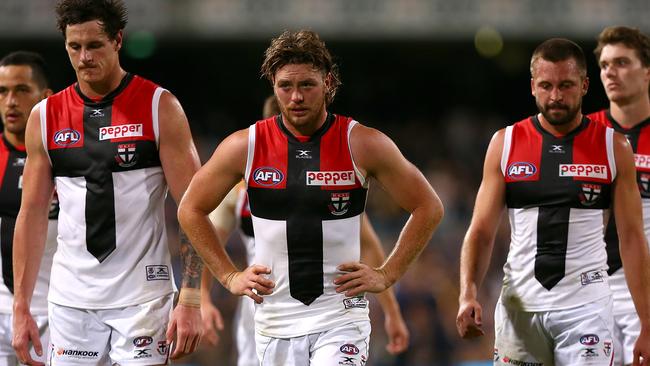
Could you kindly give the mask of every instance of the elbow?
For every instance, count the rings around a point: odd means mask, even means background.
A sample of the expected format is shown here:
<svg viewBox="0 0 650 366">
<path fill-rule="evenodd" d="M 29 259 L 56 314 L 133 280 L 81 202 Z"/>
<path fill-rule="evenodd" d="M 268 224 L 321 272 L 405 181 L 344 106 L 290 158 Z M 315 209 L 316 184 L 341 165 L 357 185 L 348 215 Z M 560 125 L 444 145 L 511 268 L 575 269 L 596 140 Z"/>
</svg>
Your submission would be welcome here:
<svg viewBox="0 0 650 366">
<path fill-rule="evenodd" d="M 177 212 L 177 218 L 180 226 L 186 233 L 189 228 L 195 214 L 195 209 L 185 200 L 181 200 Z"/>
<path fill-rule="evenodd" d="M 437 195 L 436 195 L 432 201 L 428 210 L 429 220 L 431 224 L 434 229 L 439 225 L 442 220 L 444 216 L 444 207 L 441 201 Z"/>
</svg>

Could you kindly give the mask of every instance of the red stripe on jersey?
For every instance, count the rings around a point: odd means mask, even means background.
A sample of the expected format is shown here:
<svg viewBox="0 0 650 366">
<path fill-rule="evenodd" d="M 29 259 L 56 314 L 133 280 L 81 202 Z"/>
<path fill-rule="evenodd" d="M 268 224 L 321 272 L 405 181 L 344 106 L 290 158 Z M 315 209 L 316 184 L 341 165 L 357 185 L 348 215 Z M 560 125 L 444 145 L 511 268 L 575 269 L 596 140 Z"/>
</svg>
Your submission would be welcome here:
<svg viewBox="0 0 650 366">
<path fill-rule="evenodd" d="M 287 138 L 277 126 L 275 116 L 270 118 L 257 122 L 255 126 L 255 148 L 251 172 L 247 180 L 249 187 L 273 189 L 282 189 L 286 188 L 286 184 L 288 155 L 288 143 Z"/>
<path fill-rule="evenodd" d="M 607 155 L 606 140 L 606 127 L 601 123 L 589 123 L 585 130 L 575 136 L 573 146 L 573 164 L 597 165 L 605 167 L 607 174 L 606 178 L 602 178 L 579 176 L 574 176 L 573 180 L 600 182 L 609 183 L 612 181 L 612 176 Z"/>
<path fill-rule="evenodd" d="M 0 187 L 2 187 L 2 183 L 3 183 L 10 152 L 8 148 L 5 144 L 3 139 L 1 137 L 0 139 Z"/>
<path fill-rule="evenodd" d="M 78 148 L 83 147 L 84 138 L 83 117 L 83 102 L 76 92 L 73 85 L 72 85 L 60 92 L 51 96 L 47 100 L 47 107 L 46 116 L 47 126 L 46 130 L 47 146 L 48 150 L 67 148 Z"/>
<path fill-rule="evenodd" d="M 508 163 L 506 167 L 505 178 L 505 182 L 538 181 L 540 177 L 539 175 L 542 150 L 542 136 L 534 126 L 530 117 L 514 124 L 512 133 L 511 148 L 508 154 Z"/>
<path fill-rule="evenodd" d="M 345 189 L 360 188 L 361 184 L 357 178 L 355 173 L 348 142 L 348 128 L 353 118 L 336 115 L 336 120 L 329 129 L 322 137 L 320 145 L 320 172 L 338 172 L 353 177 L 355 183 L 347 185 L 322 185 L 321 190 L 340 190 Z"/>
<path fill-rule="evenodd" d="M 613 127 L 611 122 L 608 118 L 607 115 L 606 110 L 600 110 L 602 111 L 595 112 L 587 115 L 587 117 L 593 121 L 598 122 L 608 127 Z"/>
<path fill-rule="evenodd" d="M 115 98 L 113 102 L 111 126 L 134 125 L 142 125 L 141 136 L 119 137 L 110 139 L 111 142 L 117 142 L 137 140 L 141 141 L 144 140 L 155 141 L 155 135 L 153 130 L 152 115 L 152 100 L 154 93 L 158 86 L 152 82 L 136 75 L 135 74 L 127 88 Z"/>
</svg>

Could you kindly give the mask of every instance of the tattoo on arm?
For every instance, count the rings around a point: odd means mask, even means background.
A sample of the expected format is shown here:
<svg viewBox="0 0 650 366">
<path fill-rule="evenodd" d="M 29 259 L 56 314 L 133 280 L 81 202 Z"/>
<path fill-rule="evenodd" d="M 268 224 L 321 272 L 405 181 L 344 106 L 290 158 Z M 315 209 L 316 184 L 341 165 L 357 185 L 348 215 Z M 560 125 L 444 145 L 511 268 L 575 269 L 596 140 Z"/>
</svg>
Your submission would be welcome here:
<svg viewBox="0 0 650 366">
<path fill-rule="evenodd" d="M 203 264 L 202 260 L 191 244 L 185 233 L 181 229 L 179 233 L 180 239 L 180 253 L 182 265 L 182 281 L 181 288 L 194 288 L 199 289 L 201 284 L 201 276 L 203 268 Z"/>
</svg>

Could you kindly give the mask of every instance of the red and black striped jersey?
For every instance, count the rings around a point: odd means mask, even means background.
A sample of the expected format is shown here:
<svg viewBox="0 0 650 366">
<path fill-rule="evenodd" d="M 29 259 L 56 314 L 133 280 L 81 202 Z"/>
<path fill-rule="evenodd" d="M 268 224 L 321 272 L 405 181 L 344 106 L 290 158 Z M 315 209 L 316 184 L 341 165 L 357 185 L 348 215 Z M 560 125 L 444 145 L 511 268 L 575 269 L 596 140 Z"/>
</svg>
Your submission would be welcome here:
<svg viewBox="0 0 650 366">
<path fill-rule="evenodd" d="M 116 89 L 100 100 L 94 100 L 83 95 L 77 83 L 50 97 L 40 105 L 42 139 L 52 165 L 60 206 L 58 249 L 54 257 L 52 283 L 49 300 L 57 304 L 92 309 L 122 307 L 144 302 L 168 294 L 174 290 L 164 216 L 164 203 L 167 187 L 158 152 L 159 135 L 158 106 L 164 89 L 141 77 L 127 74 Z"/>
<path fill-rule="evenodd" d="M 614 119 L 609 110 L 605 109 L 588 115 L 588 117 L 594 121 L 610 127 L 626 136 L 633 150 L 635 161 L 637 185 L 641 196 L 643 215 L 644 230 L 646 237 L 650 239 L 650 117 L 630 128 L 625 128 Z M 619 242 L 615 218 L 612 214 L 607 224 L 605 237 L 607 248 L 610 285 L 616 305 L 614 309 L 615 314 L 633 312 L 635 310 L 623 271 L 619 248 Z"/>
<path fill-rule="evenodd" d="M 509 213 L 511 229 L 511 243 L 507 261 L 504 267 L 504 286 L 502 292 L 502 301 L 516 301 L 525 311 L 544 311 L 573 307 L 609 295 L 606 271 L 606 255 L 603 234 L 603 220 L 611 205 L 612 185 L 616 175 L 616 167 L 613 152 L 613 130 L 584 118 L 578 127 L 565 136 L 554 136 L 544 129 L 535 115 L 506 128 L 501 163 L 501 167 L 506 186 L 506 202 Z"/>
<path fill-rule="evenodd" d="M 323 331 L 351 322 L 368 319 L 367 300 L 363 297 L 346 298 L 343 294 L 336 293 L 333 281 L 338 272 L 337 267 L 341 263 L 360 260 L 360 219 L 365 207 L 366 193 L 365 179 L 355 166 L 349 145 L 350 132 L 357 122 L 347 117 L 329 114 L 323 126 L 311 136 L 298 138 L 290 133 L 279 116 L 260 121 L 250 127 L 247 165 L 245 176 L 255 236 L 255 263 L 269 266 L 272 272 L 270 276 L 276 283 L 273 294 L 265 297 L 263 303 L 258 305 L 255 315 L 257 332 L 274 337 L 293 337 Z"/>
</svg>

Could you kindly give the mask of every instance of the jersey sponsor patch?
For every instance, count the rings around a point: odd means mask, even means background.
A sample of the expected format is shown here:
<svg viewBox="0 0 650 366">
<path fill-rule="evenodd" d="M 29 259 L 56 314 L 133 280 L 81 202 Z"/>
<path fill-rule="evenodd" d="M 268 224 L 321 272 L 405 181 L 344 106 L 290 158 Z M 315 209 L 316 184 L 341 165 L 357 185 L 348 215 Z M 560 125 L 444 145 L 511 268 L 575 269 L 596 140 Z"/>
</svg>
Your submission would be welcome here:
<svg viewBox="0 0 650 366">
<path fill-rule="evenodd" d="M 99 140 L 101 141 L 109 139 L 129 137 L 138 137 L 143 136 L 143 124 L 128 124 L 124 125 L 99 127 Z"/>
<path fill-rule="evenodd" d="M 306 182 L 307 186 L 345 186 L 354 185 L 355 183 L 354 171 L 306 171 Z"/>
<path fill-rule="evenodd" d="M 77 143 L 80 139 L 80 133 L 75 130 L 70 128 L 66 128 L 58 131 L 54 134 L 53 139 L 54 143 L 60 146 L 68 146 Z"/>
<path fill-rule="evenodd" d="M 582 285 L 588 285 L 593 283 L 597 283 L 604 282 L 603 275 L 601 271 L 599 270 L 592 270 L 594 271 L 583 272 L 580 276 Z"/>
<path fill-rule="evenodd" d="M 607 179 L 607 169 L 605 165 L 579 164 L 559 164 L 559 177 L 571 177 L 590 178 Z"/>
<path fill-rule="evenodd" d="M 169 269 L 167 265 L 146 265 L 146 277 L 147 281 L 162 280 L 170 280 L 170 274 Z"/>
<path fill-rule="evenodd" d="M 509 165 L 507 169 L 507 174 L 510 178 L 515 180 L 519 179 L 523 179 L 532 176 L 537 172 L 537 168 L 534 164 L 527 162 L 514 162 Z"/>
<path fill-rule="evenodd" d="M 255 170 L 253 174 L 253 180 L 258 184 L 262 186 L 274 186 L 280 184 L 284 180 L 284 176 L 282 172 L 278 169 L 271 167 L 260 167 Z"/>
<path fill-rule="evenodd" d="M 366 299 L 362 296 L 355 296 L 357 297 L 344 298 L 343 302 L 345 309 L 358 308 L 367 308 L 368 304 L 368 300 Z"/>
<path fill-rule="evenodd" d="M 650 169 L 650 155 L 636 154 L 634 155 L 635 165 L 638 168 L 646 169 Z"/>
</svg>

